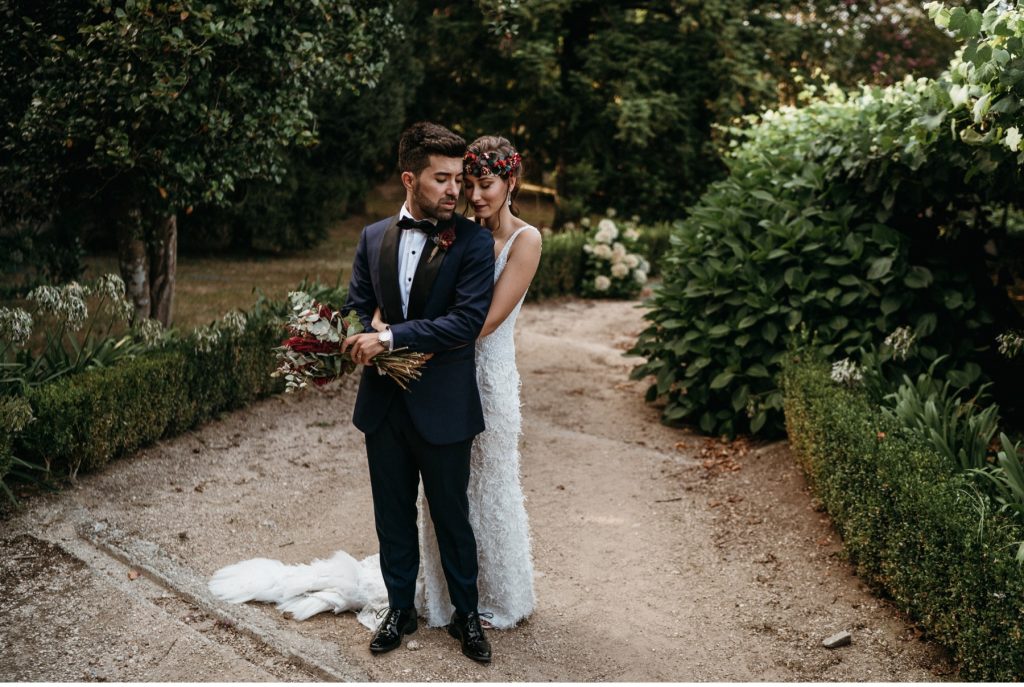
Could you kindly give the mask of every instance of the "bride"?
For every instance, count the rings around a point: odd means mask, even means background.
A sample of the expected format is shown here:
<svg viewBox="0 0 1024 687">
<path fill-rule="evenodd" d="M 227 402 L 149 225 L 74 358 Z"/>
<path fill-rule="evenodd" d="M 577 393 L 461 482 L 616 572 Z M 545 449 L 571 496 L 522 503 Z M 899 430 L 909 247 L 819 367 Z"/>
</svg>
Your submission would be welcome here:
<svg viewBox="0 0 1024 687">
<path fill-rule="evenodd" d="M 463 176 L 467 204 L 472 206 L 476 221 L 493 232 L 495 255 L 494 295 L 476 349 L 476 370 L 486 429 L 473 440 L 468 494 L 470 519 L 477 543 L 479 604 L 480 614 L 496 629 L 511 628 L 531 614 L 535 602 L 528 522 L 520 480 L 518 444 L 521 432 L 520 380 L 515 361 L 513 333 L 515 322 L 541 257 L 541 236 L 538 230 L 519 218 L 514 201 L 519 192 L 522 164 L 520 155 L 506 138 L 486 135 L 471 143 L 464 159 Z M 234 603 L 256 600 L 277 603 L 278 608 L 299 621 L 328 610 L 335 612 L 357 611 L 360 622 L 374 630 L 377 610 L 389 606 L 377 554 L 358 562 L 343 550 L 328 559 L 293 566 L 269 559 L 252 559 L 217 570 L 208 586 L 216 597 Z M 431 627 L 447 626 L 453 612 L 425 497 L 419 496 L 420 574 L 417 582 L 416 609 Z M 373 324 L 377 330 L 387 327 L 377 312 Z"/>
</svg>

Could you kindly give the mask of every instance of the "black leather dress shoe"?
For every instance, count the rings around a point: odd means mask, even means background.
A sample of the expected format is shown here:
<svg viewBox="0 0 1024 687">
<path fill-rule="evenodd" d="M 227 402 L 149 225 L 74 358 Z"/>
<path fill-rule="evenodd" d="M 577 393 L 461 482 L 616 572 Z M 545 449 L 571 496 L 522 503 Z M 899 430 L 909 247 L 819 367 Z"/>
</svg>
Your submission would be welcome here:
<svg viewBox="0 0 1024 687">
<path fill-rule="evenodd" d="M 374 653 L 383 653 L 393 650 L 401 645 L 403 635 L 415 633 L 417 626 L 417 618 L 415 609 L 404 609 L 388 608 L 383 621 L 378 628 L 370 644 L 370 650 Z"/>
<path fill-rule="evenodd" d="M 450 635 L 460 640 L 462 652 L 465 656 L 482 663 L 490 663 L 492 656 L 491 647 L 485 636 L 480 620 L 479 612 L 474 611 L 465 615 L 455 612 L 448 627 L 448 631 Z"/>
</svg>

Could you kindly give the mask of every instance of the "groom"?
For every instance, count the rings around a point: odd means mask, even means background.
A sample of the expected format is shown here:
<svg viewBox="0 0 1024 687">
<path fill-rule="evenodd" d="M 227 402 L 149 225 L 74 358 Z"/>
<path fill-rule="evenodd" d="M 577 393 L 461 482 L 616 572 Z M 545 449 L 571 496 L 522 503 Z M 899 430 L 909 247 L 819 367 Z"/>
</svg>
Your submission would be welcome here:
<svg viewBox="0 0 1024 687">
<path fill-rule="evenodd" d="M 407 198 L 399 214 L 364 228 L 357 247 L 345 310 L 355 309 L 368 332 L 347 338 L 342 347 L 364 368 L 355 405 L 354 423 L 365 435 L 382 572 L 389 596 L 389 608 L 369 647 L 380 654 L 400 646 L 403 635 L 416 631 L 417 621 L 414 599 L 419 560 L 416 502 L 420 477 L 436 532 L 442 565 L 455 612 L 448 631 L 460 640 L 463 653 L 476 661 L 490 662 L 492 651 L 482 629 L 478 609 L 476 540 L 469 521 L 467 492 L 472 438 L 485 428 L 475 373 L 475 340 L 482 328 L 492 298 L 494 269 L 493 240 L 487 230 L 453 212 L 461 189 L 465 140 L 447 129 L 432 123 L 417 123 L 403 133 L 399 143 L 399 164 Z M 407 392 L 372 367 L 372 358 L 385 350 L 404 349 L 433 354 Z M 380 333 L 369 331 L 375 307 L 390 327 Z"/>
</svg>

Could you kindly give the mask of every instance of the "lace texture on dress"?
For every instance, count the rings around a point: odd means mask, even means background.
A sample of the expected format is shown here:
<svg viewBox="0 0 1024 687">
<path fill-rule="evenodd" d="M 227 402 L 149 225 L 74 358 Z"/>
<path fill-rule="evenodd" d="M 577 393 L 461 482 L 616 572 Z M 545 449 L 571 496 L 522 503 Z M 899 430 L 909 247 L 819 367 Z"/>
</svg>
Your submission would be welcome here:
<svg viewBox="0 0 1024 687">
<path fill-rule="evenodd" d="M 477 542 L 479 569 L 479 612 L 493 614 L 489 624 L 498 629 L 511 628 L 532 612 L 535 602 L 531 546 L 524 494 L 521 486 L 519 441 L 521 435 L 520 378 L 515 360 L 514 327 L 526 294 L 507 317 L 490 335 L 479 340 L 476 345 L 476 368 L 486 428 L 473 442 L 468 493 L 470 519 Z M 422 595 L 417 604 L 428 625 L 434 627 L 447 625 L 454 609 L 450 602 L 433 528 L 425 500 L 421 493 L 419 505 Z M 514 241 L 525 230 L 534 229 L 526 225 L 511 235 L 495 261 L 495 282 L 499 280 Z"/>
</svg>

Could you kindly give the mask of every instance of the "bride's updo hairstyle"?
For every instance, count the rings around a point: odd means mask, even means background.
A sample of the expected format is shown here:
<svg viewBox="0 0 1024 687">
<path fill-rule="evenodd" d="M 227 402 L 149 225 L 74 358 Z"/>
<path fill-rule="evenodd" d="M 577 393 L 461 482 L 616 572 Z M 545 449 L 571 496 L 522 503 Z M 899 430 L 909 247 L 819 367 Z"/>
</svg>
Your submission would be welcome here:
<svg viewBox="0 0 1024 687">
<path fill-rule="evenodd" d="M 522 158 L 508 139 L 495 135 L 480 136 L 469 145 L 464 160 L 464 174 L 471 175 L 479 178 L 492 175 L 498 176 L 507 181 L 512 177 L 516 178 L 520 183 L 516 183 L 510 194 L 510 211 L 515 216 L 519 217 L 519 209 L 515 202 L 518 195 L 522 178 Z"/>
</svg>

